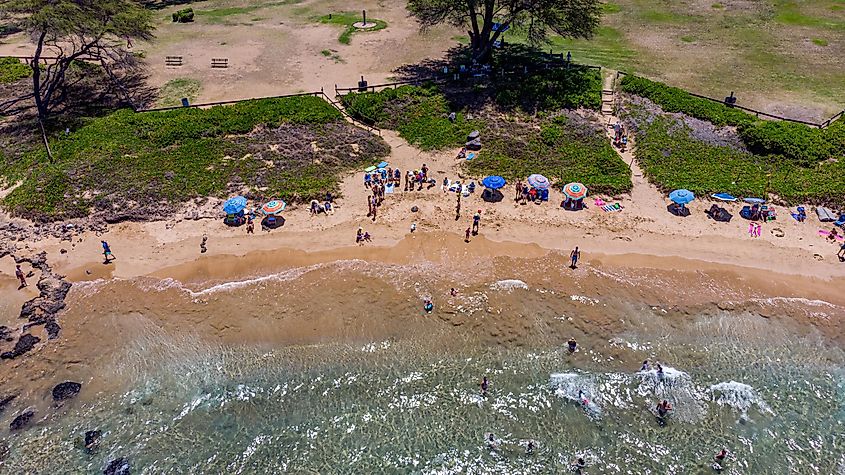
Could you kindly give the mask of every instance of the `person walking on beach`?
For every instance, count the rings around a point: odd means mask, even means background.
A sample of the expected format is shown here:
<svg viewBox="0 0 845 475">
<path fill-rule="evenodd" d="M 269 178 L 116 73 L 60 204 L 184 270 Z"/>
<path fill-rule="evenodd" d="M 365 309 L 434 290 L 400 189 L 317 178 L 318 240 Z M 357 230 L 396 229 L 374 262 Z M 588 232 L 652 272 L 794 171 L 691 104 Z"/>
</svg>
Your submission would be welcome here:
<svg viewBox="0 0 845 475">
<path fill-rule="evenodd" d="M 837 252 L 837 256 L 841 262 L 845 262 L 845 243 L 844 243 L 840 245 L 840 249 L 838 253 Z"/>
<path fill-rule="evenodd" d="M 469 243 L 470 241 L 471 228 L 469 227 L 468 227 L 465 232 L 465 243 Z"/>
<path fill-rule="evenodd" d="M 456 211 L 456 215 L 455 219 L 457 222 L 460 218 L 461 204 L 461 195 L 462 194 L 458 193 L 457 198 Z"/>
<path fill-rule="evenodd" d="M 570 268 L 572 269 L 576 269 L 577 267 L 577 263 L 580 257 L 580 252 L 578 246 L 576 246 L 574 250 L 570 252 L 570 257 L 571 263 Z"/>
<path fill-rule="evenodd" d="M 21 269 L 20 265 L 16 265 L 16 269 L 15 273 L 16 277 L 20 280 L 21 285 L 20 283 L 19 289 L 26 287 L 27 287 L 27 285 L 24 274 Z"/>
<path fill-rule="evenodd" d="M 489 381 L 487 376 L 484 376 L 480 385 L 481 389 L 481 392 L 482 396 L 486 396 L 488 391 L 489 385 Z"/>
<path fill-rule="evenodd" d="M 110 261 L 115 259 L 115 256 L 113 255 L 109 245 L 106 241 L 102 240 L 101 242 L 103 250 L 104 258 L 104 263 L 109 263 Z"/>
<path fill-rule="evenodd" d="M 481 217 L 481 211 L 480 209 L 474 214 L 473 219 L 472 229 L 473 235 L 477 235 L 479 230 L 479 226 Z"/>
</svg>

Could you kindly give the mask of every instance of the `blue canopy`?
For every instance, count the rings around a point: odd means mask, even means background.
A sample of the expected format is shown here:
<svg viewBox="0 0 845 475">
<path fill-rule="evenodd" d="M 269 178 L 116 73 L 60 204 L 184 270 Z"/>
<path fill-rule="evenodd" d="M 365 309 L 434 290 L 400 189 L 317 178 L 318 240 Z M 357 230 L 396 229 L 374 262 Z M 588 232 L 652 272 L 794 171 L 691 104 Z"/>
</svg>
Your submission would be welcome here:
<svg viewBox="0 0 845 475">
<path fill-rule="evenodd" d="M 766 203 L 766 199 L 758 198 L 751 197 L 749 198 L 744 198 L 744 201 L 751 204 L 761 204 Z"/>
<path fill-rule="evenodd" d="M 228 214 L 235 214 L 240 212 L 244 210 L 247 204 L 247 199 L 242 196 L 236 196 L 229 199 L 225 202 L 223 207 L 223 211 Z"/>
<path fill-rule="evenodd" d="M 672 202 L 679 204 L 684 205 L 692 202 L 695 198 L 694 194 L 688 190 L 684 189 L 680 189 L 674 191 L 670 193 L 669 197 Z"/>
<path fill-rule="evenodd" d="M 482 184 L 487 188 L 494 189 L 499 189 L 505 186 L 506 181 L 502 176 L 490 176 L 486 177 L 482 180 Z"/>
</svg>

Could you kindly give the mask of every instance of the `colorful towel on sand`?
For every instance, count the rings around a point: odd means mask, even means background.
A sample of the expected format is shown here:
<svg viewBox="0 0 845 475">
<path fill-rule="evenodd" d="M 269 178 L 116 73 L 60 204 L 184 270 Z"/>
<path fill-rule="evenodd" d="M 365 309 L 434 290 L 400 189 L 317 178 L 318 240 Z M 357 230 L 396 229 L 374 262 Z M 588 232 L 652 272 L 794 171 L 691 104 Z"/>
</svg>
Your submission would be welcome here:
<svg viewBox="0 0 845 475">
<path fill-rule="evenodd" d="M 824 237 L 827 238 L 830 236 L 830 232 L 826 230 L 821 230 L 821 228 L 818 232 L 819 235 Z M 842 236 L 837 234 L 835 238 L 837 240 L 841 241 L 845 241 L 845 237 Z"/>
<path fill-rule="evenodd" d="M 469 161 L 476 157 L 475 153 L 470 152 L 470 153 L 467 154 L 466 160 Z"/>
<path fill-rule="evenodd" d="M 601 208 L 603 211 L 608 212 L 613 212 L 620 211 L 624 208 L 618 203 L 612 203 L 614 204 L 609 204 L 602 207 Z"/>
</svg>

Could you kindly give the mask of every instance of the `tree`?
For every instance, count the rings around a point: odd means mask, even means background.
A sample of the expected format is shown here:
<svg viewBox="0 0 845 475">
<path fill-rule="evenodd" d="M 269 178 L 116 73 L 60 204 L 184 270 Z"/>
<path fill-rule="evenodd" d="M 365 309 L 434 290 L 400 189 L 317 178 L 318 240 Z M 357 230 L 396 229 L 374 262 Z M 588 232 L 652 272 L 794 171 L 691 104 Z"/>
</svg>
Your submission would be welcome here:
<svg viewBox="0 0 845 475">
<path fill-rule="evenodd" d="M 36 48 L 29 63 L 32 70 L 32 91 L 4 104 L 5 109 L 16 103 L 34 101 L 40 131 L 49 159 L 53 158 L 49 146 L 47 131 L 50 120 L 58 107 L 65 102 L 68 93 L 75 84 L 85 79 L 85 73 L 68 75 L 81 62 L 98 64 L 116 88 L 130 100 L 124 79 L 140 67 L 137 57 L 128 50 L 132 40 L 147 40 L 152 38 L 151 14 L 133 0 L 7 0 L 0 5 L 0 10 L 12 25 L 28 33 Z"/>
<path fill-rule="evenodd" d="M 493 46 L 505 29 L 512 27 L 518 27 L 525 33 L 530 44 L 535 45 L 547 42 L 549 31 L 565 37 L 576 38 L 590 38 L 600 22 L 601 8 L 601 0 L 408 0 L 408 9 L 417 20 L 422 29 L 445 23 L 464 28 L 469 27 L 470 44 L 474 59 L 481 62 L 489 61 Z"/>
</svg>

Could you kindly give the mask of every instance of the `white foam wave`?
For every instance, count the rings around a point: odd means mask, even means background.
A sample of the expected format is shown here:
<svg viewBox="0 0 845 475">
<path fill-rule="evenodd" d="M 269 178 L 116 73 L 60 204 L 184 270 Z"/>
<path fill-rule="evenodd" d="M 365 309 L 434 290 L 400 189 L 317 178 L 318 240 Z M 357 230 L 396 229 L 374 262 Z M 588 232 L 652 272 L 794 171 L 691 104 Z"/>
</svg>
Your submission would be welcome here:
<svg viewBox="0 0 845 475">
<path fill-rule="evenodd" d="M 710 386 L 710 390 L 713 394 L 715 402 L 721 406 L 729 406 L 739 411 L 742 415 L 746 415 L 748 410 L 755 405 L 764 413 L 774 414 L 772 410 L 752 386 L 734 381 L 720 383 Z"/>
<path fill-rule="evenodd" d="M 529 289 L 528 285 L 524 282 L 520 280 L 514 279 L 506 279 L 504 280 L 500 280 L 490 285 L 490 290 L 503 290 L 510 291 L 518 289 L 525 290 Z"/>
<path fill-rule="evenodd" d="M 584 376 L 574 373 L 554 373 L 550 375 L 550 384 L 554 390 L 555 396 L 575 402 L 583 408 L 588 417 L 595 419 L 600 419 L 602 415 L 602 410 L 598 402 L 600 396 L 592 380 Z"/>
</svg>

